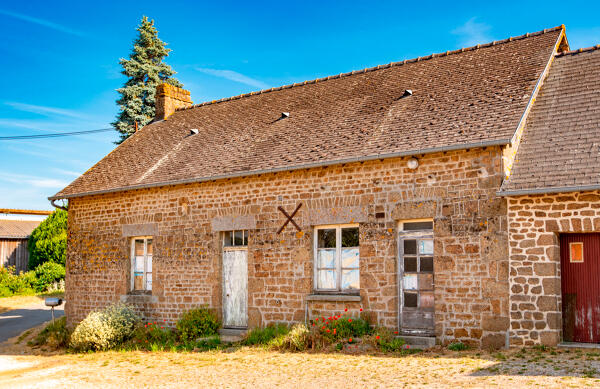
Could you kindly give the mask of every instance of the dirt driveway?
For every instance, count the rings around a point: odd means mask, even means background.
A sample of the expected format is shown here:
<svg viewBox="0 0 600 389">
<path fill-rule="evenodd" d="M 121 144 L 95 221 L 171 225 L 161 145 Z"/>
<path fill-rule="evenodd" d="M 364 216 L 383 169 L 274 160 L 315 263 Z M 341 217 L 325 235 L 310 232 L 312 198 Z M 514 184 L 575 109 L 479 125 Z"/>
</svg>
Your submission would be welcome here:
<svg viewBox="0 0 600 389">
<path fill-rule="evenodd" d="M 0 347 L 0 387 L 23 388 L 71 387 L 156 387 L 275 388 L 372 388 L 395 387 L 496 387 L 508 388 L 529 387 L 558 388 L 600 387 L 600 353 L 583 350 L 513 350 L 495 353 L 468 351 L 459 353 L 441 350 L 406 356 L 328 354 L 303 353 L 291 354 L 244 348 L 231 352 L 175 353 L 109 352 L 92 354 L 18 355 L 28 350 L 20 346 Z"/>
</svg>

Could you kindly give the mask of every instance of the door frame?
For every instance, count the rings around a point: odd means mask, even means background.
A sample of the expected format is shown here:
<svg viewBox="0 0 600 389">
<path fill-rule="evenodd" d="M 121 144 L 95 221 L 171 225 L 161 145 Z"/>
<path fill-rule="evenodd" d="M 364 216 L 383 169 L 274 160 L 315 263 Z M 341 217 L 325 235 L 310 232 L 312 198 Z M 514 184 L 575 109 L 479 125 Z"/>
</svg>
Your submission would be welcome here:
<svg viewBox="0 0 600 389">
<path fill-rule="evenodd" d="M 246 326 L 238 326 L 226 325 L 226 320 L 225 297 L 225 285 L 226 279 L 225 281 L 224 264 L 223 266 L 225 252 L 238 251 L 242 251 L 246 253 L 246 267 L 248 267 L 248 250 L 247 246 L 233 246 L 229 247 L 222 247 L 221 258 L 221 280 L 222 300 L 223 324 L 223 328 L 238 329 L 244 329 L 248 328 L 248 268 L 246 271 L 246 279 L 247 277 L 246 286 L 246 318 L 245 316 Z"/>
<path fill-rule="evenodd" d="M 405 237 L 409 237 L 428 238 L 434 241 L 434 251 L 432 255 L 434 264 L 435 263 L 435 247 L 434 234 L 433 230 L 424 230 L 404 231 L 402 227 L 403 223 L 410 222 L 433 222 L 433 219 L 429 218 L 422 219 L 411 219 L 398 221 L 396 237 L 397 241 L 397 255 L 396 259 L 397 263 L 397 287 L 398 303 L 397 326 L 398 333 L 402 336 L 402 324 L 404 299 L 403 286 L 404 264 L 402 260 L 404 249 L 402 244 Z M 434 265 L 433 272 L 434 307 L 433 316 L 433 328 L 431 334 L 424 332 L 417 332 L 410 334 L 404 334 L 408 336 L 412 335 L 417 336 L 434 336 L 435 332 L 435 265 Z"/>
</svg>

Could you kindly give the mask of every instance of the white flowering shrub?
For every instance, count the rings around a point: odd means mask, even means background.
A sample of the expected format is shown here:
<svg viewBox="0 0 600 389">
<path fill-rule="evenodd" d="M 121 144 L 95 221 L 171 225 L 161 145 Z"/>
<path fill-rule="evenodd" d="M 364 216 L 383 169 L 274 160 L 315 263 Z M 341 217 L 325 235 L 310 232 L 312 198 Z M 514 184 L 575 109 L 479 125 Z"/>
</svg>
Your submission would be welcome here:
<svg viewBox="0 0 600 389">
<path fill-rule="evenodd" d="M 95 351 L 111 349 L 117 346 L 132 336 L 136 326 L 140 319 L 131 306 L 123 303 L 117 303 L 104 308 L 103 310 L 90 312 L 86 318 L 76 327 L 71 336 L 70 343 L 70 347 L 78 351 L 86 351 L 91 350 Z"/>
</svg>

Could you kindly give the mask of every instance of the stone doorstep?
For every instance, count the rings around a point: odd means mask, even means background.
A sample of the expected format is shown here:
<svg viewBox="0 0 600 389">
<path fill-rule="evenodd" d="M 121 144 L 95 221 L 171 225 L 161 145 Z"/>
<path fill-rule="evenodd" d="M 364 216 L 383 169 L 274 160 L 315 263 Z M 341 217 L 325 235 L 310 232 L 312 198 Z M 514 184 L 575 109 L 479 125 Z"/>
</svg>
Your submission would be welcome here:
<svg viewBox="0 0 600 389">
<path fill-rule="evenodd" d="M 562 348 L 577 348 L 596 349 L 600 349 L 600 344 L 596 343 L 588 343 L 568 342 L 562 342 L 557 345 L 557 347 Z"/>
<path fill-rule="evenodd" d="M 400 338 L 404 339 L 407 344 L 412 347 L 423 349 L 434 347 L 436 344 L 436 337 L 420 336 L 409 335 L 407 336 L 397 336 Z"/>
<path fill-rule="evenodd" d="M 231 343 L 239 341 L 243 339 L 247 332 L 247 329 L 227 328 L 222 328 L 218 330 L 221 341 L 227 343 Z"/>
</svg>

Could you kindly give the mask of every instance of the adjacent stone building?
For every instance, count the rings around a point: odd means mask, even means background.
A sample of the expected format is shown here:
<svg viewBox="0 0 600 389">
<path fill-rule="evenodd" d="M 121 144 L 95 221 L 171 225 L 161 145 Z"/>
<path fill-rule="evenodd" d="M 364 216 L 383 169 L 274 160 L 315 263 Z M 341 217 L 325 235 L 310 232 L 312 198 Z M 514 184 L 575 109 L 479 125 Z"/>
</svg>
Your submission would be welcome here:
<svg viewBox="0 0 600 389">
<path fill-rule="evenodd" d="M 513 170 L 503 184 L 500 195 L 507 197 L 508 207 L 510 254 L 510 343 L 516 345 L 541 343 L 554 344 L 562 340 L 568 341 L 600 343 L 600 220 L 600 46 L 590 48 L 558 54 L 528 118 Z"/>
<path fill-rule="evenodd" d="M 568 48 L 563 26 L 501 41 L 195 105 L 183 89 L 162 87 L 157 95 L 159 116 L 50 200 L 69 199 L 66 311 L 71 326 L 92 310 L 120 300 L 135 304 L 146 318 L 175 322 L 182 312 L 205 303 L 218 311 L 226 327 L 242 329 L 277 322 L 300 322 L 319 315 L 362 310 L 374 323 L 396 329 L 405 337 L 424 337 L 444 344 L 458 339 L 484 348 L 531 342 L 555 343 L 559 338 L 518 328 L 516 310 L 531 318 L 534 327 L 556 320 L 542 302 L 516 283 L 526 284 L 541 268 L 527 261 L 521 266 L 511 239 L 525 249 L 512 222 L 522 199 L 504 198 L 511 190 L 501 186 L 516 177 L 521 162 L 519 145 L 527 139 L 528 118 L 548 74 L 552 75 L 556 55 Z M 539 279 L 543 296 L 556 301 L 556 274 L 547 274 L 550 281 Z M 531 248 L 547 251 L 541 233 Z M 533 268 L 525 282 L 516 276 L 526 266 Z"/>
</svg>

